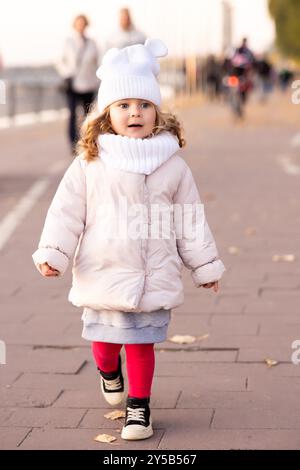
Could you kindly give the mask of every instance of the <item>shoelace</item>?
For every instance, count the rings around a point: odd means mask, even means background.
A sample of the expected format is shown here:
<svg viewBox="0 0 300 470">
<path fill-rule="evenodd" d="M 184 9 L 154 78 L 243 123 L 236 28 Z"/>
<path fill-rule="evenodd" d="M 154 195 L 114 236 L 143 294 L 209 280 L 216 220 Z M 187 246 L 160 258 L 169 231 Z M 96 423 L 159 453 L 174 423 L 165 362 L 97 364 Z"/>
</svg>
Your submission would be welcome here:
<svg viewBox="0 0 300 470">
<path fill-rule="evenodd" d="M 127 416 L 127 420 L 134 420 L 141 421 L 145 422 L 144 411 L 145 413 L 145 408 L 133 408 L 127 407 L 128 412 Z"/>
<path fill-rule="evenodd" d="M 108 390 L 113 390 L 121 388 L 121 384 L 120 377 L 119 375 L 116 379 L 108 380 L 103 378 L 104 382 L 105 382 L 105 386 L 107 389 Z"/>
</svg>

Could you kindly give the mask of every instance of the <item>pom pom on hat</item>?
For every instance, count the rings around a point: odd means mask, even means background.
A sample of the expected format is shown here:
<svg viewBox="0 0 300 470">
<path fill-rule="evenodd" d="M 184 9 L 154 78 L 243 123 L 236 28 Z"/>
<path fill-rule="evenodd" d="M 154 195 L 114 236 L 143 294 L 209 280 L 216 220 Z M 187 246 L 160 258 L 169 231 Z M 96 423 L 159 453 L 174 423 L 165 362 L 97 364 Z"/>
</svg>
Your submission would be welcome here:
<svg viewBox="0 0 300 470">
<path fill-rule="evenodd" d="M 168 50 L 164 43 L 159 39 L 146 39 L 145 43 L 145 47 L 151 52 L 154 57 L 163 57 L 167 55 L 168 54 Z"/>
<path fill-rule="evenodd" d="M 144 45 L 138 44 L 126 47 L 122 49 L 114 48 L 109 49 L 104 56 L 101 64 L 96 73 L 101 82 L 98 94 L 98 108 L 100 113 L 109 105 L 118 100 L 129 98 L 144 99 L 150 101 L 159 106 L 161 102 L 161 98 L 159 86 L 156 78 L 160 70 L 160 66 L 156 58 L 167 56 L 168 50 L 162 41 L 158 39 L 147 39 Z"/>
</svg>

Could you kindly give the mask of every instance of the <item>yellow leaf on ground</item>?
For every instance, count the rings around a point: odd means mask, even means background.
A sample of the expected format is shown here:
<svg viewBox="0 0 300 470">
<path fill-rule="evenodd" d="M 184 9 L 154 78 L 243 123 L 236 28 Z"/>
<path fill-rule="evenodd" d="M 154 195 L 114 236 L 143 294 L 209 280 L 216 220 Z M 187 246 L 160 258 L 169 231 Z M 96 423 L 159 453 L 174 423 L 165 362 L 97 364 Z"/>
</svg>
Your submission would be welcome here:
<svg viewBox="0 0 300 470">
<path fill-rule="evenodd" d="M 98 442 L 108 443 L 112 442 L 116 440 L 116 437 L 106 434 L 99 434 L 93 439 Z"/>
<path fill-rule="evenodd" d="M 248 227 L 244 230 L 246 231 L 244 232 L 246 236 L 251 236 L 256 234 L 257 232 L 255 228 L 253 227 Z"/>
<path fill-rule="evenodd" d="M 183 344 L 187 344 L 192 343 L 196 340 L 196 337 L 195 336 L 185 335 L 175 335 L 169 339 L 171 341 L 175 343 Z"/>
<path fill-rule="evenodd" d="M 278 361 L 268 358 L 267 358 L 263 361 L 268 365 L 266 366 L 270 367 L 274 366 L 278 364 Z"/>
<path fill-rule="evenodd" d="M 236 254 L 240 253 L 240 249 L 238 247 L 234 246 L 230 246 L 229 248 L 228 246 L 228 252 L 231 254 Z"/>
<path fill-rule="evenodd" d="M 290 254 L 280 255 L 276 254 L 272 256 L 272 261 L 277 262 L 279 261 L 294 262 L 296 258 L 294 254 Z"/>
<path fill-rule="evenodd" d="M 116 419 L 125 417 L 125 412 L 122 410 L 114 410 L 104 415 L 105 418 L 113 420 L 117 420 Z"/>
<path fill-rule="evenodd" d="M 199 340 L 200 341 L 206 339 L 210 336 L 209 334 L 206 334 L 196 337 L 198 341 Z"/>
</svg>

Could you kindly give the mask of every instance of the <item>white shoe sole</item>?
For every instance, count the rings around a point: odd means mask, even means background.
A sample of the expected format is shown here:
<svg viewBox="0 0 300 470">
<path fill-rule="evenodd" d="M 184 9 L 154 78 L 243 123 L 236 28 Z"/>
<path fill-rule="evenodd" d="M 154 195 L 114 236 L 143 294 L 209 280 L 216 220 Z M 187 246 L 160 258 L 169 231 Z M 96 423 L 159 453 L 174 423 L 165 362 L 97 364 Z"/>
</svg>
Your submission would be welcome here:
<svg viewBox="0 0 300 470">
<path fill-rule="evenodd" d="M 104 390 L 103 386 L 103 382 L 101 379 L 101 390 L 106 402 L 113 406 L 115 406 L 119 404 L 123 401 L 125 394 L 125 389 L 123 392 L 119 392 L 113 393 L 114 392 L 108 393 L 107 394 Z"/>
<path fill-rule="evenodd" d="M 150 423 L 148 427 L 146 428 L 143 426 L 136 424 L 129 425 L 125 427 L 125 425 L 123 428 L 121 434 L 121 438 L 125 440 L 139 440 L 146 439 L 152 436 L 153 435 L 152 422 L 151 417 L 150 419 Z"/>
</svg>

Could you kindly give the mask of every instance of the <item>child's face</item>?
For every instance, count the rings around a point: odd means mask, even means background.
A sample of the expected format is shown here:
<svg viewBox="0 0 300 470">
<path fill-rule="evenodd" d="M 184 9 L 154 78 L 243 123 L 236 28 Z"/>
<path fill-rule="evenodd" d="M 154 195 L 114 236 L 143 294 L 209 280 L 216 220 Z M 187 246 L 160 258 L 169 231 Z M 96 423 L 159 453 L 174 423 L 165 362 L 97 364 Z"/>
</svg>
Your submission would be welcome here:
<svg viewBox="0 0 300 470">
<path fill-rule="evenodd" d="M 155 125 L 156 115 L 156 110 L 154 105 L 149 101 L 138 99 L 125 99 L 113 103 L 110 107 L 110 118 L 112 127 L 115 133 L 124 136 L 135 138 L 144 138 L 150 135 Z"/>
</svg>

